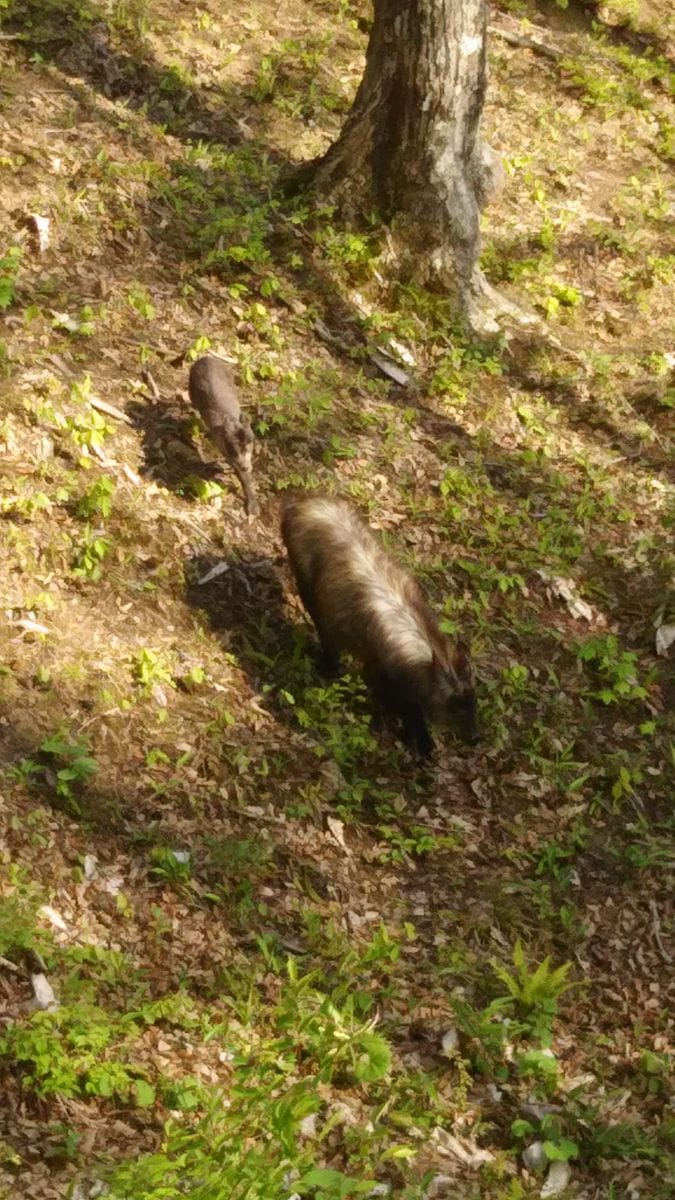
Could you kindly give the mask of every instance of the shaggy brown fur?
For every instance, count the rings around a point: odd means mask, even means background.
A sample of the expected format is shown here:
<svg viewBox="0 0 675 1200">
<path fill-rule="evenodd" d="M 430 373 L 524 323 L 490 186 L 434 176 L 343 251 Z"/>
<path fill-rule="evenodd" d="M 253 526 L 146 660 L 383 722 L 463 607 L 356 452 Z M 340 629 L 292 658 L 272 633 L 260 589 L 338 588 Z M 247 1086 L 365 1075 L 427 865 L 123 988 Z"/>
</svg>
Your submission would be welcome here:
<svg viewBox="0 0 675 1200">
<path fill-rule="evenodd" d="M 454 644 L 440 631 L 437 618 L 427 604 L 417 581 L 389 557 L 378 539 L 348 504 L 319 494 L 287 499 L 282 510 L 282 534 L 301 599 L 318 632 L 327 668 L 339 670 L 341 653 L 350 653 L 363 665 L 364 673 L 383 706 L 402 719 L 405 739 L 424 757 L 433 749 L 426 718 L 436 722 L 454 710 L 467 740 L 477 741 L 475 690 L 468 648 L 461 642 Z"/>
</svg>

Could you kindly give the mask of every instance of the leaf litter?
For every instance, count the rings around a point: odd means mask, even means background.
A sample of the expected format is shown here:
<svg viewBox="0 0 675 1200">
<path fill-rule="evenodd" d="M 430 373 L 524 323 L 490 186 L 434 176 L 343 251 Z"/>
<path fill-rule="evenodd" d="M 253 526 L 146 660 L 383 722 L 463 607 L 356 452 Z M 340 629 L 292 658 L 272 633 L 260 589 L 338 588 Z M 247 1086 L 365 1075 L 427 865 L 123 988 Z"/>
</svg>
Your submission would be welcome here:
<svg viewBox="0 0 675 1200">
<path fill-rule="evenodd" d="M 574 1183 L 597 1200 L 615 1185 L 667 1196 L 668 1167 L 656 1137 L 667 1137 L 667 1060 L 672 1051 L 672 839 L 663 724 L 635 701 L 597 706 L 592 692 L 614 687 L 621 662 L 597 656 L 602 681 L 572 648 L 611 627 L 640 680 L 662 665 L 658 686 L 669 695 L 668 505 L 670 498 L 667 385 L 672 337 L 657 141 L 668 115 L 656 83 L 639 82 L 644 107 L 616 102 L 616 76 L 586 79 L 518 45 L 495 44 L 486 131 L 514 167 L 504 199 L 486 215 L 486 240 L 505 291 L 551 313 L 563 295 L 558 341 L 575 348 L 574 368 L 517 346 L 488 370 L 418 306 L 398 316 L 368 278 L 358 279 L 360 320 L 384 319 L 387 343 L 416 378 L 385 356 L 384 380 L 343 356 L 355 345 L 319 286 L 272 259 L 287 295 L 277 306 L 261 288 L 268 271 L 221 270 L 218 259 L 268 186 L 269 153 L 309 158 L 333 138 L 361 72 L 363 40 L 347 22 L 316 16 L 346 82 L 336 86 L 328 53 L 308 43 L 304 5 L 228 14 L 230 57 L 222 51 L 223 15 L 209 3 L 193 20 L 164 3 L 150 6 L 142 59 L 131 56 L 125 28 L 65 47 L 48 31 L 35 59 L 19 41 L 2 45 L 6 108 L 0 202 L 10 245 L 26 213 L 50 213 L 36 252 L 21 259 L 3 341 L 9 387 L 0 433 L 29 483 L 18 509 L 17 467 L 8 465 L 12 502 L 0 564 L 10 627 L 26 634 L 3 647 L 2 735 L 9 772 L 3 788 L 2 838 L 18 874 L 1 891 L 6 904 L 35 884 L 55 944 L 37 990 L 67 1007 L 71 977 L 83 996 L 96 989 L 114 1014 L 188 990 L 192 1017 L 152 1020 L 133 1046 L 151 1089 L 192 1076 L 228 1094 L 234 1059 L 211 1029 L 230 1023 L 238 971 L 265 999 L 245 1037 L 262 1047 L 282 984 L 268 948 L 275 943 L 324 974 L 354 954 L 393 1048 L 392 1088 L 397 1092 L 414 1010 L 428 1033 L 415 1060 L 443 1099 L 443 1121 L 410 1138 L 414 1179 L 428 1166 L 438 1195 L 476 1186 L 496 1198 L 495 1155 L 517 1170 L 519 1148 L 510 1131 L 531 1089 L 510 1066 L 501 1101 L 479 1087 L 481 1058 L 493 1027 L 458 1031 L 455 1006 L 464 996 L 477 1014 L 490 998 L 491 957 L 508 964 L 516 939 L 527 941 L 533 960 L 572 960 L 585 992 L 565 997 L 554 1029 L 562 1105 L 565 1080 L 584 1079 L 597 1141 L 573 1167 Z M 488 727 L 481 756 L 445 745 L 432 775 L 421 783 L 386 728 L 369 751 L 355 695 L 312 701 L 321 679 L 297 666 L 311 641 L 277 565 L 276 489 L 313 479 L 351 493 L 416 567 L 451 626 L 465 623 L 474 634 Z M 34 1093 L 6 1059 L 5 1187 L 50 1198 L 98 1161 L 134 1159 L 161 1146 L 165 1103 Z M 233 355 L 258 426 L 264 521 L 246 529 L 234 488 L 191 497 L 178 449 L 193 447 L 176 394 L 185 384 L 184 356 L 206 335 Z M 114 475 L 121 494 L 105 527 L 111 544 L 99 583 L 74 582 L 68 564 L 87 534 L 72 507 L 100 471 Z M 64 726 L 90 740 L 96 779 L 78 782 L 76 755 L 59 769 L 75 774 L 57 805 L 39 746 Z M 71 387 L 87 373 L 115 429 L 84 455 Z M 365 1130 L 381 1102 L 364 1087 L 330 1082 L 322 1100 L 353 1131 Z M 289 36 L 316 58 L 310 87 L 289 46 L 267 100 L 264 59 Z M 2 972 L 4 1028 L 30 1005 L 29 980 L 10 968 Z M 590 48 L 588 29 L 541 31 L 536 36 L 579 60 Z M 133 689 L 128 661 L 149 648 L 157 675 L 144 698 Z M 366 1151 L 396 1195 L 410 1180 L 378 1146 Z M 336 1133 L 317 1154 L 349 1171 L 348 1137 Z M 339 257 L 328 260 L 341 300 L 356 293 Z M 206 211 L 194 172 L 204 171 L 220 211 Z M 565 1188 L 569 1165 L 552 1162 L 543 1187 Z M 591 340 L 600 357 L 587 380 L 574 378 Z M 237 189 L 246 200 L 207 242 Z M 224 144 L 241 174 L 210 156 L 213 142 Z M 184 687 L 180 655 L 187 652 L 198 673 Z M 401 1126 L 390 1126 L 381 1144 L 395 1149 Z M 322 1124 L 305 1117 L 302 1133 L 310 1142 Z M 75 1129 L 80 1149 L 72 1151 L 59 1126 Z M 225 89 L 227 102 L 210 105 L 208 89 Z M 528 1120 L 552 1116 L 539 1098 Z M 626 1150 L 611 1127 L 632 1128 Z M 157 52 L 185 73 L 163 73 Z M 418 1095 L 411 1125 L 426 1115 Z M 247 132 L 243 150 L 230 124 Z M 136 409 L 141 378 L 149 395 Z"/>
</svg>

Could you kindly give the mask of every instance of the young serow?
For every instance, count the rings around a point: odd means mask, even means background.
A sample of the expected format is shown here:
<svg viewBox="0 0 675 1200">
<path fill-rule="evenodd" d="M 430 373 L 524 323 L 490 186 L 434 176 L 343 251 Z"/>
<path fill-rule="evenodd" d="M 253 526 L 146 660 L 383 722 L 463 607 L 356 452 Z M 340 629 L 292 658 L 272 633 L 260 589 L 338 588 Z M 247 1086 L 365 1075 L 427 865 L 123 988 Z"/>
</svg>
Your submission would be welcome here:
<svg viewBox="0 0 675 1200">
<path fill-rule="evenodd" d="M 462 641 L 454 643 L 443 634 L 415 579 L 390 558 L 375 535 L 346 503 L 320 495 L 286 499 L 283 509 L 281 530 L 300 597 L 317 630 L 327 671 L 339 671 L 341 653 L 351 653 L 363 666 L 364 675 L 382 706 L 402 720 L 404 739 L 421 757 L 428 757 L 434 747 L 426 721 L 440 722 L 453 714 L 466 741 L 478 741 L 474 682 L 469 650 Z"/>
<path fill-rule="evenodd" d="M 247 515 L 255 515 L 258 510 L 252 479 L 252 457 L 254 437 L 250 424 L 241 413 L 240 404 L 232 370 L 223 360 L 212 356 L 203 356 L 192 365 L 189 376 L 189 391 L 190 401 L 200 415 L 215 446 L 219 449 L 235 472 L 243 488 Z"/>
</svg>

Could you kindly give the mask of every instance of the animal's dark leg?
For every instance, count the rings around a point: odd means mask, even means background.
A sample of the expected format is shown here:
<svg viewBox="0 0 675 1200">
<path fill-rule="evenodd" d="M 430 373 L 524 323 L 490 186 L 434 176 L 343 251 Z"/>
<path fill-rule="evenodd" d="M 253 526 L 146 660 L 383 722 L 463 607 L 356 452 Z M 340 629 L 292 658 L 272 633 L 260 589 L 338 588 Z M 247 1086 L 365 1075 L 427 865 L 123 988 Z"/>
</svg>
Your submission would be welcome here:
<svg viewBox="0 0 675 1200">
<path fill-rule="evenodd" d="M 434 747 L 432 739 L 426 722 L 420 710 L 413 710 L 403 714 L 402 718 L 404 739 L 410 748 L 417 753 L 420 758 L 426 759 L 430 757 Z"/>
<path fill-rule="evenodd" d="M 434 748 L 421 708 L 407 697 L 406 681 L 385 672 L 379 672 L 370 679 L 371 687 L 377 701 L 386 716 L 396 718 L 402 722 L 403 741 L 413 752 L 424 758 L 428 757 Z"/>
<path fill-rule="evenodd" d="M 407 680 L 396 675 L 380 672 L 372 678 L 371 683 L 375 696 L 385 712 L 400 719 L 403 727 L 403 739 L 406 745 L 421 758 L 428 758 L 433 750 L 433 742 L 422 709 L 409 694 L 410 686 Z"/>
<path fill-rule="evenodd" d="M 340 653 L 334 645 L 328 632 L 320 617 L 314 598 L 313 590 L 304 582 L 297 578 L 298 591 L 304 608 L 312 620 L 318 636 L 321 650 L 318 663 L 318 667 L 323 674 L 334 677 L 340 674 L 341 668 Z"/>
<path fill-rule="evenodd" d="M 330 638 L 322 628 L 320 623 L 313 617 L 320 643 L 321 651 L 318 664 L 321 673 L 329 677 L 337 677 L 341 672 L 341 661 L 339 652 L 332 643 Z"/>
</svg>

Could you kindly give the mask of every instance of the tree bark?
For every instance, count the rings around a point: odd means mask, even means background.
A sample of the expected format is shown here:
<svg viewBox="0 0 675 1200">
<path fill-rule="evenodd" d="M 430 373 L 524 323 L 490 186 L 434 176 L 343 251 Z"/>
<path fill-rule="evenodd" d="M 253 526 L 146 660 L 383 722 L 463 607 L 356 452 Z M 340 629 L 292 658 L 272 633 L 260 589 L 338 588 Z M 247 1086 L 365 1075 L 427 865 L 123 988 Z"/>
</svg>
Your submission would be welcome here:
<svg viewBox="0 0 675 1200">
<path fill-rule="evenodd" d="M 495 297 L 478 268 L 480 210 L 494 188 L 501 165 L 497 155 L 479 141 L 478 131 L 486 90 L 486 0 L 374 0 L 374 18 L 362 82 L 339 138 L 322 157 L 300 172 L 313 188 L 334 201 L 342 211 L 354 217 L 374 210 L 391 229 L 391 246 L 398 272 L 450 291 L 453 300 L 474 325 L 485 325 L 486 310 L 494 307 Z"/>
</svg>

